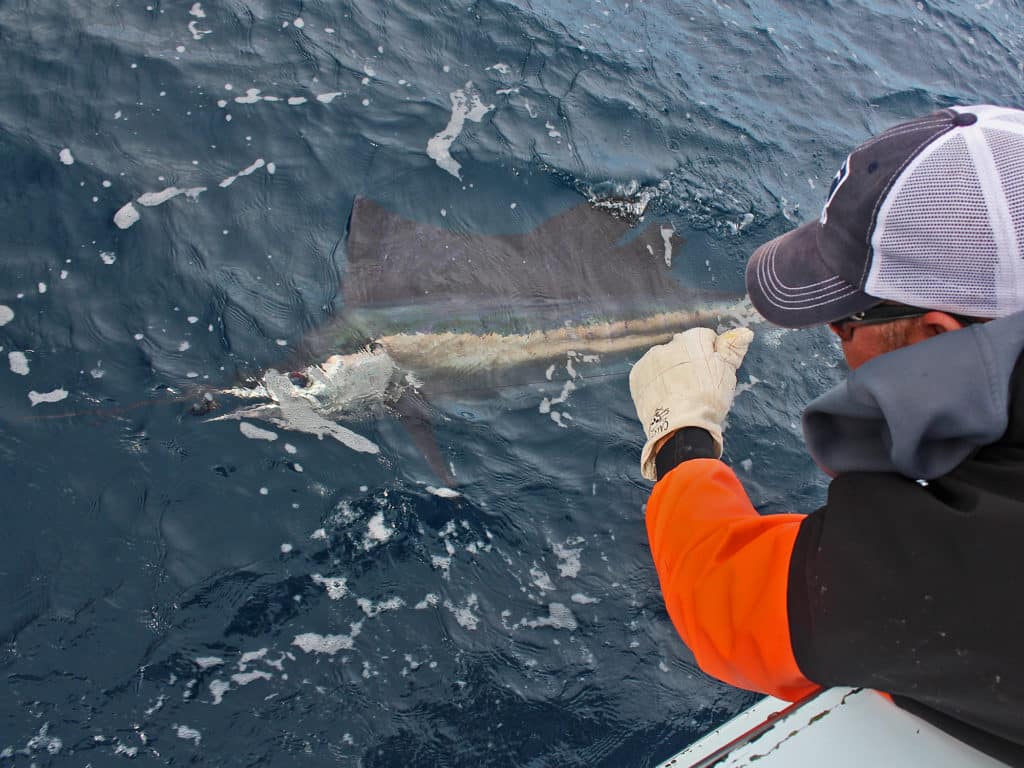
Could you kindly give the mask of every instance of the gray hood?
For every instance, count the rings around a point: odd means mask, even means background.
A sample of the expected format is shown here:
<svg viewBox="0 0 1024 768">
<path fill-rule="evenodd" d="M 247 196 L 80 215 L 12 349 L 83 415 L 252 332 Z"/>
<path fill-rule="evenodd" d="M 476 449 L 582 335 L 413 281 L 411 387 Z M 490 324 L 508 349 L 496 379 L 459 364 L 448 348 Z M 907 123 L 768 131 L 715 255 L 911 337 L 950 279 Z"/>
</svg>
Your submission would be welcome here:
<svg viewBox="0 0 1024 768">
<path fill-rule="evenodd" d="M 1013 315 L 952 332 L 876 357 L 852 372 L 845 381 L 809 404 L 803 415 L 804 436 L 812 457 L 830 476 L 853 471 L 897 472 L 909 478 L 930 480 L 948 473 L 982 446 L 995 442 L 1008 428 L 1011 374 L 1024 347 L 1024 311 Z"/>
</svg>

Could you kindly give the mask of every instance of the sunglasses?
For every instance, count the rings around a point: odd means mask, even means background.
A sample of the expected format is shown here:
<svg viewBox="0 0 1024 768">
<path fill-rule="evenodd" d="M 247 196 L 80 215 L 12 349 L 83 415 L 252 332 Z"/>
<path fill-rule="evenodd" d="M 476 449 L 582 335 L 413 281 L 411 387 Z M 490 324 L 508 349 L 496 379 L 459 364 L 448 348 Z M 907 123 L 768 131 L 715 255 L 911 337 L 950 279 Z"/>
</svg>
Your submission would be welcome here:
<svg viewBox="0 0 1024 768">
<path fill-rule="evenodd" d="M 860 326 L 886 323 L 898 320 L 920 317 L 934 310 L 902 305 L 882 304 L 829 323 L 843 335 L 847 335 L 850 329 Z M 965 326 L 979 321 L 976 319 L 952 313 L 947 313 Z"/>
</svg>

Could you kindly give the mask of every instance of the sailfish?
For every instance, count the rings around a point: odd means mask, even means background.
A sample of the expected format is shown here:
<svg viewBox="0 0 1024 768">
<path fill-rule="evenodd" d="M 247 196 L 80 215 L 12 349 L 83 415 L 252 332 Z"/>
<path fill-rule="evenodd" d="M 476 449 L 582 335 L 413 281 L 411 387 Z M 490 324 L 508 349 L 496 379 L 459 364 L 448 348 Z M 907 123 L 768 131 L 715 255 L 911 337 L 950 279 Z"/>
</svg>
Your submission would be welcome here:
<svg viewBox="0 0 1024 768">
<path fill-rule="evenodd" d="M 585 202 L 550 218 L 527 233 L 487 234 L 457 231 L 405 218 L 368 199 L 356 198 L 348 223 L 347 265 L 342 282 L 340 312 L 301 344 L 309 363 L 289 372 L 267 369 L 252 387 L 232 387 L 223 393 L 260 402 L 215 418 L 258 419 L 286 428 L 334 438 L 357 451 L 378 453 L 378 445 L 339 423 L 383 406 L 398 413 L 436 474 L 451 479 L 433 435 L 428 405 L 433 394 L 485 395 L 500 387 L 549 379 L 554 361 L 566 361 L 574 379 L 573 361 L 597 361 L 643 351 L 692 326 L 740 324 L 757 319 L 743 296 L 713 294 L 688 287 L 676 279 L 668 265 L 676 236 L 671 228 L 651 223 L 638 229 L 629 220 Z"/>
</svg>

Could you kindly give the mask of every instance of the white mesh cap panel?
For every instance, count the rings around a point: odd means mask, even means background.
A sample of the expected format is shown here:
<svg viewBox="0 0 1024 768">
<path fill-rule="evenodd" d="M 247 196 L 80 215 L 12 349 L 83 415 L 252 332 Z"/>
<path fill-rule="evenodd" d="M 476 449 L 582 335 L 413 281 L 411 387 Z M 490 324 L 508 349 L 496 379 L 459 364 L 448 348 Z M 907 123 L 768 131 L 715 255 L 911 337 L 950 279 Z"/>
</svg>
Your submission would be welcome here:
<svg viewBox="0 0 1024 768">
<path fill-rule="evenodd" d="M 1024 253 L 1024 116 L 1020 116 L 1018 129 L 1009 131 L 993 128 L 985 128 L 983 132 L 993 157 L 1011 218 L 1017 250 L 1017 262 Z"/>
<path fill-rule="evenodd" d="M 975 105 L 953 109 L 977 116 L 975 124 L 960 125 L 921 152 L 898 177 L 879 210 L 872 239 L 873 259 L 865 286 L 866 292 L 882 298 L 976 316 L 997 317 L 1024 310 L 1024 112 L 991 105 Z"/>
<path fill-rule="evenodd" d="M 973 157 L 962 134 L 954 131 L 939 139 L 919 154 L 898 178 L 879 211 L 872 239 L 873 259 L 864 291 L 879 298 L 970 315 L 993 316 L 997 314 L 996 286 L 999 256 L 987 205 Z"/>
</svg>

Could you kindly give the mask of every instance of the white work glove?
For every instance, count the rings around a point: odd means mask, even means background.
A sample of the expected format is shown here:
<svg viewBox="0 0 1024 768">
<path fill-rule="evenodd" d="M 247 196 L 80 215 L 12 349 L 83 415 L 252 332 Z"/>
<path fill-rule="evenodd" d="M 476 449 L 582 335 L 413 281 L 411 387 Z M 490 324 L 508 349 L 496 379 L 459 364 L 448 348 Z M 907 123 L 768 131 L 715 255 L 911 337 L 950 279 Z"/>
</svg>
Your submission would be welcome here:
<svg viewBox="0 0 1024 768">
<path fill-rule="evenodd" d="M 753 332 L 746 328 L 735 328 L 718 335 L 710 328 L 694 328 L 674 336 L 671 342 L 650 348 L 632 368 L 629 379 L 631 394 L 639 417 L 648 439 L 641 454 L 641 473 L 648 480 L 657 480 L 655 458 L 658 450 L 676 430 L 686 427 L 697 427 L 707 430 L 714 440 L 717 458 L 721 456 L 723 448 L 722 425 L 732 403 L 736 386 L 736 373 L 753 338 Z"/>
</svg>

